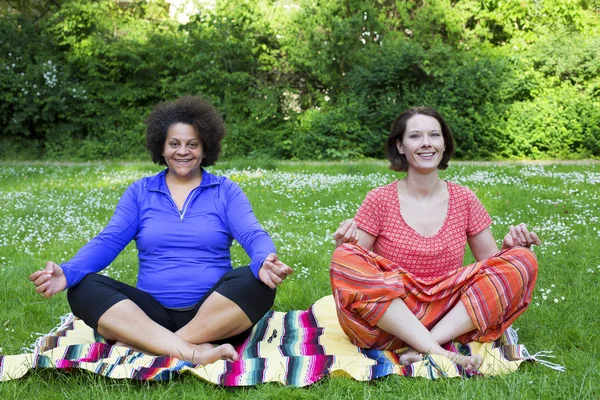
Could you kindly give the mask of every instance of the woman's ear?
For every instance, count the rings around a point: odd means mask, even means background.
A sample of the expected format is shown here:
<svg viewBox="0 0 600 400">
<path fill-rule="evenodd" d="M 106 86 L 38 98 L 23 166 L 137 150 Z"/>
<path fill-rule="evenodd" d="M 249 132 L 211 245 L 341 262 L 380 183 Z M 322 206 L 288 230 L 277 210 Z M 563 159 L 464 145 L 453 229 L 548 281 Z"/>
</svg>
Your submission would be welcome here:
<svg viewBox="0 0 600 400">
<path fill-rule="evenodd" d="M 396 140 L 396 145 L 397 149 L 400 154 L 404 154 L 403 146 L 402 145 L 399 139 Z"/>
</svg>

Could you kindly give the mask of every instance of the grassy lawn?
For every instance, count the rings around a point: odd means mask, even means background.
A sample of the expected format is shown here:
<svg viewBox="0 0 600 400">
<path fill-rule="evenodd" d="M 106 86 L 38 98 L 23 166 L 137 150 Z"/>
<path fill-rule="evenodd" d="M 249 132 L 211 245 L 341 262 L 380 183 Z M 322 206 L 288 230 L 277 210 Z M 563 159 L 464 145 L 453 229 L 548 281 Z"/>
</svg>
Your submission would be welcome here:
<svg viewBox="0 0 600 400">
<path fill-rule="evenodd" d="M 600 398 L 599 346 L 600 318 L 600 164 L 574 165 L 473 165 L 452 162 L 444 177 L 474 190 L 494 219 L 493 231 L 499 243 L 511 224 L 525 222 L 537 232 L 544 243 L 535 250 L 539 260 L 540 270 L 532 307 L 516 322 L 521 340 L 531 353 L 550 349 L 567 371 L 559 373 L 539 365 L 526 363 L 514 374 L 506 377 L 463 380 L 458 379 L 430 381 L 393 376 L 366 384 L 343 378 L 328 378 L 308 388 L 290 388 L 272 384 L 249 388 L 220 388 L 186 375 L 164 383 L 145 383 L 112 380 L 81 372 L 34 371 L 24 378 L 0 384 L 0 398 L 167 398 L 312 398 L 316 399 L 449 398 L 541 398 L 545 399 Z M 26 277 L 48 259 L 59 263 L 68 259 L 107 223 L 122 192 L 135 179 L 158 172 L 161 168 L 150 164 L 103 164 L 51 165 L 33 163 L 29 164 L 3 164 L 0 168 L 0 354 L 18 354 L 42 333 L 49 332 L 69 310 L 64 292 L 47 301 L 37 295 Z M 277 163 L 244 161 L 217 164 L 210 172 L 228 176 L 240 184 L 249 198 L 259 219 L 276 243 L 280 257 L 296 271 L 280 289 L 275 305 L 276 310 L 306 309 L 316 300 L 330 293 L 328 267 L 333 247 L 331 235 L 341 220 L 352 216 L 370 189 L 390 182 L 400 176 L 388 170 L 385 164 L 376 162 L 328 164 Z M 110 276 L 134 284 L 137 270 L 136 248 L 133 242 L 106 270 Z M 232 254 L 235 265 L 245 264 L 248 259 L 239 245 L 234 245 Z M 465 263 L 474 261 L 468 252 Z"/>
</svg>

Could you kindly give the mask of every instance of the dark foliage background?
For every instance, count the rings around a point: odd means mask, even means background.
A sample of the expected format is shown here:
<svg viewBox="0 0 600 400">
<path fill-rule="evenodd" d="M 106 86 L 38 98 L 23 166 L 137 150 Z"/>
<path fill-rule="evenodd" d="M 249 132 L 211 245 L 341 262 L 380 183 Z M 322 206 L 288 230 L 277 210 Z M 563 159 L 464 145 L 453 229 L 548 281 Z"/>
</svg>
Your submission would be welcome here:
<svg viewBox="0 0 600 400">
<path fill-rule="evenodd" d="M 220 0 L 182 24 L 169 17 L 169 5 L 161 0 L 131 2 L 66 0 L 45 1 L 15 0 L 0 3 L 0 158 L 89 160 L 108 159 L 147 159 L 144 143 L 144 120 L 154 104 L 186 94 L 201 94 L 223 112 L 229 132 L 224 145 L 224 156 L 293 159 L 350 159 L 382 156 L 383 141 L 395 116 L 408 106 L 429 105 L 438 108 L 448 120 L 457 138 L 457 156 L 466 159 L 545 158 L 584 158 L 600 156 L 600 0 L 439 0 L 417 1 L 385 0 Z"/>
</svg>

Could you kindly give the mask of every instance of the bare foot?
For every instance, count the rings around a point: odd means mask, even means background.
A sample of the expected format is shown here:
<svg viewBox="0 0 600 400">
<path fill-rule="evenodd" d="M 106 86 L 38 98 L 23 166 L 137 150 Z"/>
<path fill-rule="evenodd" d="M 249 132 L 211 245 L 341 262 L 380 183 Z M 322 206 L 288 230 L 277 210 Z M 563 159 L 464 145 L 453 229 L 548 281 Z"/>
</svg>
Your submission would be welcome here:
<svg viewBox="0 0 600 400">
<path fill-rule="evenodd" d="M 469 370 L 477 371 L 481 366 L 483 362 L 482 358 L 478 355 L 468 356 L 461 355 L 456 353 L 450 353 L 449 359 L 455 363 L 462 366 L 464 369 Z"/>
<path fill-rule="evenodd" d="M 216 347 L 210 344 L 206 343 L 207 344 L 193 345 L 194 349 L 190 356 L 182 358 L 186 361 L 189 361 L 193 363 L 205 365 L 211 364 L 219 360 L 231 361 L 235 361 L 239 360 L 239 356 L 234 347 L 229 344 L 225 344 L 217 346 Z"/>
<path fill-rule="evenodd" d="M 417 352 L 416 350 L 411 347 L 410 346 L 407 350 L 402 353 L 401 354 L 399 360 L 401 365 L 406 366 L 416 362 L 422 361 L 423 357 L 421 353 Z"/>
<path fill-rule="evenodd" d="M 173 355 L 177 358 L 197 364 L 206 365 L 214 363 L 218 360 L 236 361 L 240 358 L 234 347 L 229 344 L 225 344 L 217 346 L 207 343 L 204 344 L 191 345 L 191 349 L 186 354 L 180 353 Z M 135 351 L 150 355 L 156 355 L 149 352 L 141 350 L 133 346 L 118 340 L 114 345 L 128 348 Z"/>
</svg>

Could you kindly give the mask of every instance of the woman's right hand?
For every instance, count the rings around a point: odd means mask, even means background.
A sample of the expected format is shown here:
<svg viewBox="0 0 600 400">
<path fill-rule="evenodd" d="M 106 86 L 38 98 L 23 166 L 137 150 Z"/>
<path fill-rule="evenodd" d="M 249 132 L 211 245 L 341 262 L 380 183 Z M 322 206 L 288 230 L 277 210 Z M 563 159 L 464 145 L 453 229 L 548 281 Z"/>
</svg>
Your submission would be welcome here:
<svg viewBox="0 0 600 400">
<path fill-rule="evenodd" d="M 359 239 L 359 233 L 357 225 L 354 219 L 349 219 L 342 222 L 336 231 L 333 235 L 334 240 L 337 247 L 345 243 L 357 243 Z"/>
<path fill-rule="evenodd" d="M 30 275 L 29 280 L 35 284 L 37 292 L 43 297 L 48 298 L 62 291 L 66 288 L 67 284 L 66 278 L 61 267 L 53 262 L 51 261 L 47 261 L 44 269 L 37 271 Z"/>
</svg>

